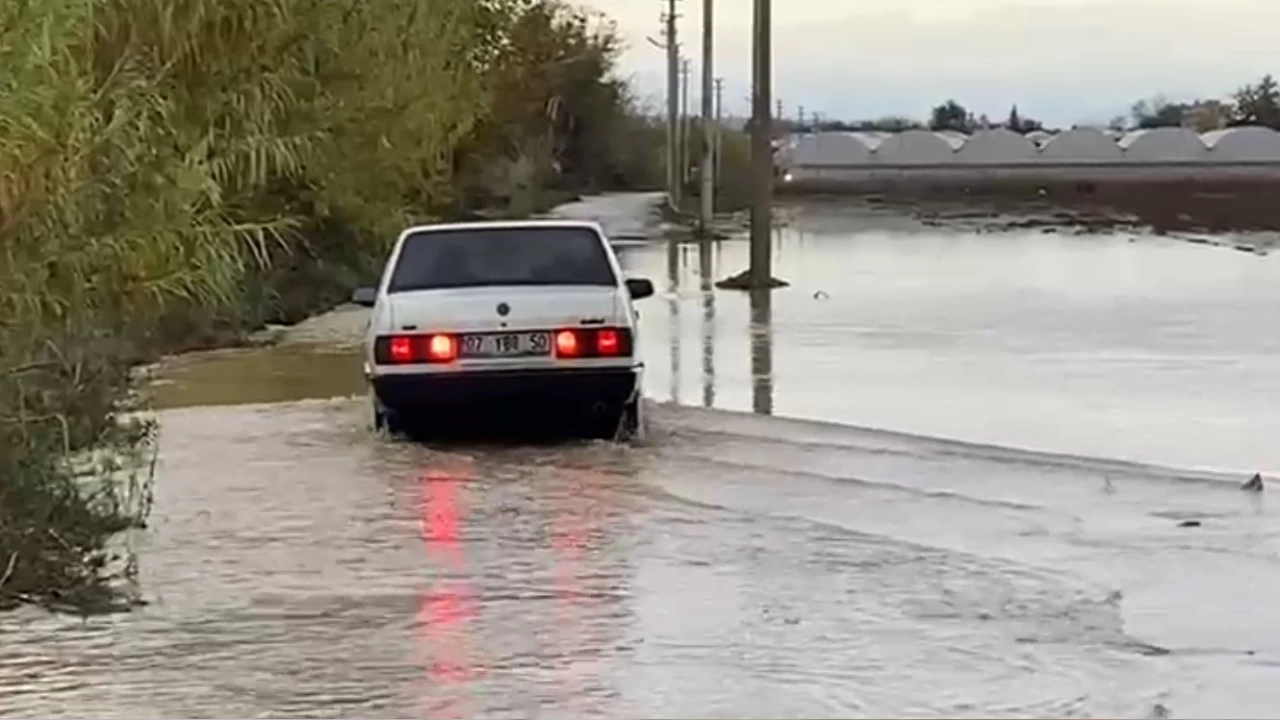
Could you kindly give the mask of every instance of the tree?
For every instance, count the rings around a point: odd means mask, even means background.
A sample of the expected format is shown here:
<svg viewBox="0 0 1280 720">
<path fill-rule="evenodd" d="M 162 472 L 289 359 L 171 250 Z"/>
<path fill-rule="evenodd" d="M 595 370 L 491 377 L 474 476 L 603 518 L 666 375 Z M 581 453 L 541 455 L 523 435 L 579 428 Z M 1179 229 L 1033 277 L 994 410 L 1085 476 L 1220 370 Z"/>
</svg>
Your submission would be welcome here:
<svg viewBox="0 0 1280 720">
<path fill-rule="evenodd" d="M 1234 117 L 1235 109 L 1230 103 L 1215 99 L 1208 100 L 1198 100 L 1190 105 L 1184 113 L 1183 125 L 1201 133 L 1222 129 L 1230 125 Z"/>
<path fill-rule="evenodd" d="M 870 121 L 865 121 L 858 123 L 858 130 L 886 132 L 901 132 L 907 130 L 924 128 L 921 122 L 911 118 L 898 116 L 887 116 Z"/>
<path fill-rule="evenodd" d="M 1131 114 L 1134 126 L 1139 129 L 1146 129 L 1164 127 L 1179 127 L 1183 125 L 1191 105 L 1187 103 L 1172 103 L 1164 95 L 1157 95 L 1149 99 L 1136 102 L 1131 108 Z"/>
<path fill-rule="evenodd" d="M 1257 84 L 1244 86 L 1234 94 L 1234 111 L 1232 119 L 1232 125 L 1261 125 L 1280 130 L 1280 84 L 1271 74 L 1262 77 Z"/>
<path fill-rule="evenodd" d="M 1012 107 L 1006 125 L 1008 129 L 1019 133 L 1023 132 L 1022 121 L 1015 103 Z"/>
<path fill-rule="evenodd" d="M 964 132 L 970 129 L 970 115 L 966 108 L 953 99 L 951 99 L 932 109 L 929 127 L 935 131 L 948 130 Z"/>
<path fill-rule="evenodd" d="M 454 148 L 453 163 L 460 177 L 457 184 L 465 190 L 462 206 L 504 201 L 514 210 L 533 200 L 532 194 L 540 187 L 612 189 L 625 184 L 647 185 L 660 169 L 651 160 L 657 157 L 645 143 L 635 143 L 635 133 L 642 124 L 630 111 L 634 103 L 625 85 L 612 71 L 620 48 L 615 27 L 557 0 L 485 0 L 487 38 L 483 45 L 499 49 L 486 56 L 482 74 L 490 90 L 490 107 L 470 139 Z"/>
</svg>

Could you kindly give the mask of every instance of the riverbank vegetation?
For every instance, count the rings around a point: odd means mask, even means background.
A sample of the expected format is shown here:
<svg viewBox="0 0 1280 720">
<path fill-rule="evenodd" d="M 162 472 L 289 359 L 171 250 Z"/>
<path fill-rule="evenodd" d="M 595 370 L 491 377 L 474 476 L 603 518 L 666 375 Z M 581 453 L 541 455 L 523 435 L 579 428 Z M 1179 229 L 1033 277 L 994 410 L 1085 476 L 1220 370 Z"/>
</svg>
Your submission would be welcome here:
<svg viewBox="0 0 1280 720">
<path fill-rule="evenodd" d="M 129 369 L 159 353 L 229 342 L 267 321 L 290 322 L 339 302 L 378 266 L 397 230 L 407 223 L 483 212 L 525 213 L 551 198 L 586 191 L 657 186 L 661 181 L 661 132 L 636 113 L 625 84 L 614 74 L 617 40 L 609 25 L 553 0 L 14 0 L 0 4 L 0 607 L 28 603 L 95 610 L 118 605 L 122 563 L 112 554 L 112 534 L 143 521 L 147 507 L 146 480 L 152 427 L 130 415 Z"/>
</svg>

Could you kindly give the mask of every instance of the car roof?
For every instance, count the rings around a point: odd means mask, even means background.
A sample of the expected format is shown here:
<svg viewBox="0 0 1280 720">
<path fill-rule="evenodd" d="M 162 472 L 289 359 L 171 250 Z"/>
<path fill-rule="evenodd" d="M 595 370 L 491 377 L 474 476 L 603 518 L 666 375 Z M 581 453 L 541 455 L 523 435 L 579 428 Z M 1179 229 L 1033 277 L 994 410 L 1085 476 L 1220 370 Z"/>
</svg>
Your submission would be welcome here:
<svg viewBox="0 0 1280 720">
<path fill-rule="evenodd" d="M 401 232 L 401 237 L 423 233 L 463 230 L 480 230 L 489 229 L 494 230 L 548 228 L 576 228 L 592 230 L 603 237 L 603 228 L 598 222 L 586 220 L 558 219 L 527 219 L 519 220 L 475 221 L 448 223 L 426 224 L 408 227 Z"/>
</svg>

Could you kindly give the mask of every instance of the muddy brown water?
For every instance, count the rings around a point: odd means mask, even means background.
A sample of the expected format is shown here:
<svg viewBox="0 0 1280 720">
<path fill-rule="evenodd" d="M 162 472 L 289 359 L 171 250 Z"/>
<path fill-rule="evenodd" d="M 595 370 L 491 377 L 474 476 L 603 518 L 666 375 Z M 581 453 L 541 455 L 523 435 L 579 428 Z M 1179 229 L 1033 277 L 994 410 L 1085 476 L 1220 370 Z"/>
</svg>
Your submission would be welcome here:
<svg viewBox="0 0 1280 720">
<path fill-rule="evenodd" d="M 904 714 L 1032 715 L 1133 715 L 1149 702 L 1157 671 L 1124 633 L 1117 607 L 1106 595 L 1013 563 L 878 537 L 836 523 L 724 504 L 713 497 L 735 485 L 776 493 L 777 483 L 810 484 L 815 478 L 748 462 L 726 469 L 713 455 L 730 440 L 714 433 L 669 426 L 642 448 L 592 444 L 536 449 L 434 450 L 375 437 L 362 402 L 347 399 L 167 410 L 153 528 L 135 541 L 151 606 L 129 615 L 84 622 L 35 616 L 6 618 L 0 657 L 0 698 L 13 716 L 118 717 L 312 716 L 445 717 L 811 716 Z"/>
<path fill-rule="evenodd" d="M 291 329 L 278 346 L 186 356 L 160 367 L 152 389 L 161 415 L 161 449 L 152 528 L 130 537 L 150 606 L 126 615 L 84 621 L 27 611 L 0 617 L 0 715 L 17 717 L 814 717 L 819 716 L 1146 717 L 1160 704 L 1178 717 L 1264 717 L 1278 707 L 1277 550 L 1276 515 L 1263 496 L 1239 492 L 1232 472 L 1182 469 L 1082 453 L 1030 451 L 817 422 L 829 407 L 833 372 L 832 317 L 798 304 L 843 302 L 813 300 L 810 288 L 766 303 L 698 289 L 711 267 L 677 246 L 675 266 L 687 283 L 641 308 L 651 396 L 757 413 L 654 404 L 651 436 L 641 444 L 573 443 L 551 446 L 431 446 L 389 440 L 372 433 L 355 347 L 365 315 L 348 307 Z M 652 231 L 645 198 L 623 197 L 567 211 L 610 217 L 637 237 Z M 866 357 L 841 355 L 846 378 L 879 371 L 885 361 L 909 368 L 909 339 L 892 346 L 899 354 L 875 357 L 890 341 L 872 334 Z M 629 267 L 662 271 L 669 246 L 637 244 Z M 827 349 L 809 364 L 796 364 L 806 336 Z M 914 245 L 899 248 L 928 267 L 940 250 Z M 961 392 L 999 394 L 981 374 Z M 989 401 L 984 411 L 999 419 L 1010 410 Z M 1130 446 L 1135 455 L 1159 451 L 1159 443 Z M 962 322 L 964 307 L 951 304 L 950 322 Z"/>
</svg>

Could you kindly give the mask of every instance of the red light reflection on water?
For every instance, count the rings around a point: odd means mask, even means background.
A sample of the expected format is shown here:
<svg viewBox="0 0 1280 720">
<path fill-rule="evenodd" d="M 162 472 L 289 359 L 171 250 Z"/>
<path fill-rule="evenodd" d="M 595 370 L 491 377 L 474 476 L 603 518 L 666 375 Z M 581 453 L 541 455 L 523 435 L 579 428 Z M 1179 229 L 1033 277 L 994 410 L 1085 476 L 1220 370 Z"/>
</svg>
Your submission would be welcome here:
<svg viewBox="0 0 1280 720">
<path fill-rule="evenodd" d="M 610 620 L 592 615 L 598 611 L 590 606 L 599 602 L 584 586 L 583 578 L 590 572 L 583 566 L 588 562 L 598 528 L 592 511 L 600 501 L 596 489 L 607 480 L 607 475 L 595 471 L 565 470 L 559 481 L 572 484 L 572 491 L 558 495 L 562 499 L 556 503 L 550 529 L 551 542 L 555 558 L 553 573 L 556 602 L 554 637 L 562 658 L 566 658 L 570 665 L 562 668 L 560 692 L 566 708 L 589 715 L 597 709 L 590 706 L 588 685 L 592 679 L 593 653 L 600 649 L 594 647 L 593 632 L 604 628 L 600 625 Z"/>
<path fill-rule="evenodd" d="M 424 472 L 419 480 L 419 530 L 433 568 L 431 574 L 442 579 L 427 585 L 420 594 L 417 617 L 418 639 L 423 655 L 422 662 L 427 672 L 427 685 L 422 695 L 425 716 L 438 719 L 464 717 L 471 715 L 465 694 L 466 685 L 478 675 L 472 656 L 471 627 L 478 615 L 476 592 L 470 579 L 462 537 L 465 508 L 460 498 L 462 484 L 471 477 L 472 469 L 469 464 L 456 471 L 432 468 Z"/>
<path fill-rule="evenodd" d="M 431 567 L 428 584 L 420 593 L 417 620 L 418 638 L 426 678 L 419 699 L 422 716 L 434 719 L 474 717 L 477 697 L 468 694 L 484 673 L 475 645 L 475 626 L 480 621 L 479 594 L 466 553 L 468 484 L 475 471 L 469 462 L 463 467 L 431 467 L 419 477 L 418 527 Z M 539 613 L 549 627 L 542 628 L 553 647 L 546 648 L 548 658 L 557 658 L 559 708 L 590 714 L 599 708 L 589 707 L 591 686 L 598 682 L 599 632 L 607 632 L 607 599 L 584 588 L 584 579 L 595 574 L 589 568 L 601 529 L 594 512 L 604 500 L 598 488 L 608 484 L 609 476 L 601 472 L 557 469 L 537 481 L 545 484 L 546 497 L 553 497 L 545 522 L 551 552 L 554 611 L 548 615 Z"/>
</svg>

